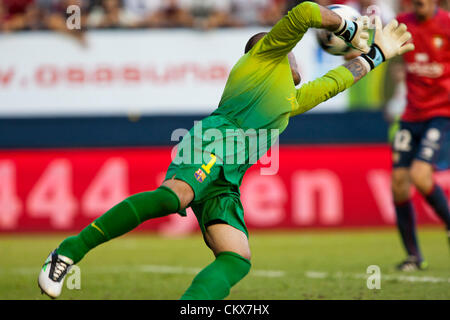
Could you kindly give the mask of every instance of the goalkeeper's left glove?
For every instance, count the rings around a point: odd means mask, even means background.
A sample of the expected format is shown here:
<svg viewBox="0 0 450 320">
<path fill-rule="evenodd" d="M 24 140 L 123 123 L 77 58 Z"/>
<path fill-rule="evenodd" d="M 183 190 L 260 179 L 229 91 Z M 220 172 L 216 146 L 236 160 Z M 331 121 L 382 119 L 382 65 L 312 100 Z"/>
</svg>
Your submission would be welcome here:
<svg viewBox="0 0 450 320">
<path fill-rule="evenodd" d="M 342 18 L 341 24 L 337 31 L 334 32 L 334 34 L 344 40 L 347 44 L 347 45 L 364 53 L 368 53 L 370 49 L 368 44 L 369 36 L 368 30 L 370 19 L 368 16 L 361 16 L 355 21 L 350 20 Z"/>
<path fill-rule="evenodd" d="M 371 47 L 370 51 L 366 54 L 361 55 L 362 60 L 369 71 L 373 69 L 385 61 L 415 49 L 414 44 L 412 43 L 407 43 L 412 37 L 411 33 L 408 32 L 405 24 L 399 24 L 397 20 L 394 19 L 382 29 L 382 21 L 379 16 L 375 16 L 375 25 L 376 29 L 375 32 L 374 43 Z"/>
</svg>

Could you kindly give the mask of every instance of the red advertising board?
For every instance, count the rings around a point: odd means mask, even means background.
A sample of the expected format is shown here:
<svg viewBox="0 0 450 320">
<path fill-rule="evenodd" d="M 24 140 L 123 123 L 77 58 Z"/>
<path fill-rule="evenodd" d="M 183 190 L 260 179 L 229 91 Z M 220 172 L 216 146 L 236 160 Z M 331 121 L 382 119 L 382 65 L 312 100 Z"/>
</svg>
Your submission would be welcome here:
<svg viewBox="0 0 450 320">
<path fill-rule="evenodd" d="M 241 188 L 242 200 L 245 210 L 245 218 L 249 229 L 347 227 L 395 225 L 395 215 L 390 194 L 390 148 L 384 145 L 366 146 L 353 145 L 349 146 L 329 145 L 325 146 L 281 146 L 279 152 L 279 162 L 273 161 L 265 165 L 257 164 L 247 172 Z M 0 151 L 0 231 L 78 231 L 112 206 L 131 194 L 155 189 L 162 180 L 171 159 L 171 148 L 167 147 L 152 148 L 116 149 L 94 149 L 11 151 Z M 199 229 L 194 216 L 190 210 L 187 219 L 176 215 L 145 222 L 139 229 L 174 234 L 188 233 Z M 434 224 L 439 222 L 431 210 L 424 202 L 418 193 L 413 190 L 419 223 Z M 448 195 L 450 191 L 450 171 L 436 173 L 436 180 L 441 184 Z M 269 168 L 274 174 L 265 174 Z"/>
</svg>

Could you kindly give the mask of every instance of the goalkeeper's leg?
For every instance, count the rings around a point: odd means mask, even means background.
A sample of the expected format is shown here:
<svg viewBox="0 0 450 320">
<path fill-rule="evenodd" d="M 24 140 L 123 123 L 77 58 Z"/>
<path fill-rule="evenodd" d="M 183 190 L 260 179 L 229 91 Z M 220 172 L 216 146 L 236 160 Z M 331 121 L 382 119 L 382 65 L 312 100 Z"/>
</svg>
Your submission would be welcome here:
<svg viewBox="0 0 450 320">
<path fill-rule="evenodd" d="M 231 287 L 244 278 L 250 270 L 251 265 L 250 262 L 251 255 L 247 236 L 241 231 L 227 224 L 214 224 L 207 227 L 205 234 L 205 240 L 215 255 L 215 260 L 201 271 L 194 279 L 192 283 L 180 299 L 185 300 L 216 300 L 223 299 L 229 295 Z"/>
<path fill-rule="evenodd" d="M 192 190 L 185 182 L 177 180 L 169 180 L 156 190 L 148 192 L 139 193 L 129 197 L 112 208 L 84 229 L 77 235 L 66 239 L 61 243 L 57 250 L 58 254 L 68 257 L 75 263 L 79 262 L 88 251 L 101 244 L 129 232 L 134 229 L 143 222 L 150 219 L 162 217 L 184 208 L 193 198 L 193 194 Z M 179 202 L 183 199 L 183 203 Z"/>
<path fill-rule="evenodd" d="M 60 295 L 64 278 L 70 266 L 77 263 L 92 249 L 99 245 L 122 235 L 134 229 L 144 221 L 155 218 L 162 217 L 180 210 L 184 208 L 193 200 L 194 194 L 190 186 L 185 182 L 178 180 L 166 180 L 163 185 L 154 191 L 140 193 L 129 197 L 109 210 L 85 228 L 77 235 L 66 238 L 59 246 L 56 250 L 51 253 L 45 262 L 40 273 L 38 282 L 42 291 L 54 299 Z"/>
</svg>

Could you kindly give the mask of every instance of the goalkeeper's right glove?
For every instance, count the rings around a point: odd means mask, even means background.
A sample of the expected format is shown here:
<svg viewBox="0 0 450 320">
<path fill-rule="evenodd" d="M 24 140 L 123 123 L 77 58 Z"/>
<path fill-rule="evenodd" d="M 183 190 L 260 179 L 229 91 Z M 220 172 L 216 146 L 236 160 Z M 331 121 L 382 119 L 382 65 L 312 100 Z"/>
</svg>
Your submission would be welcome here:
<svg viewBox="0 0 450 320">
<path fill-rule="evenodd" d="M 394 19 L 388 24 L 383 29 L 381 20 L 379 16 L 375 16 L 375 34 L 374 41 L 368 54 L 361 54 L 361 58 L 366 62 L 366 68 L 370 71 L 385 61 L 415 49 L 414 44 L 412 43 L 406 43 L 411 39 L 412 35 L 408 32 L 405 24 L 398 24 L 398 21 Z"/>
<path fill-rule="evenodd" d="M 341 24 L 337 31 L 334 32 L 334 34 L 345 41 L 347 45 L 364 53 L 368 53 L 370 49 L 368 42 L 369 38 L 368 27 L 370 20 L 368 16 L 361 16 L 356 19 L 356 21 L 348 20 L 341 17 Z"/>
</svg>

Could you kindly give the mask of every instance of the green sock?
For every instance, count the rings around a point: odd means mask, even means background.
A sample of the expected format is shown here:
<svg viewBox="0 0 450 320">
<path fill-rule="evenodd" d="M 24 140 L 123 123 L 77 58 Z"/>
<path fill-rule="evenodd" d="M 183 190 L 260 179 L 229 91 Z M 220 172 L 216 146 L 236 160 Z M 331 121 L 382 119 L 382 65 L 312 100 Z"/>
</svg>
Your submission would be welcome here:
<svg viewBox="0 0 450 320">
<path fill-rule="evenodd" d="M 88 251 L 105 242 L 122 235 L 132 230 L 145 221 L 149 219 L 161 217 L 171 213 L 178 212 L 180 203 L 177 195 L 169 188 L 162 186 L 153 191 L 140 193 L 129 197 L 112 208 L 80 232 L 78 235 L 67 238 L 61 243 L 57 250 L 58 254 L 71 258 L 76 263 L 80 261 Z"/>
<path fill-rule="evenodd" d="M 233 286 L 247 275 L 251 266 L 250 260 L 244 258 L 238 254 L 233 252 L 221 252 L 216 258 L 216 260 L 201 271 L 194 279 L 190 287 L 189 287 L 181 298 L 181 300 L 216 300 L 223 299 L 228 296 L 231 288 Z"/>
</svg>

